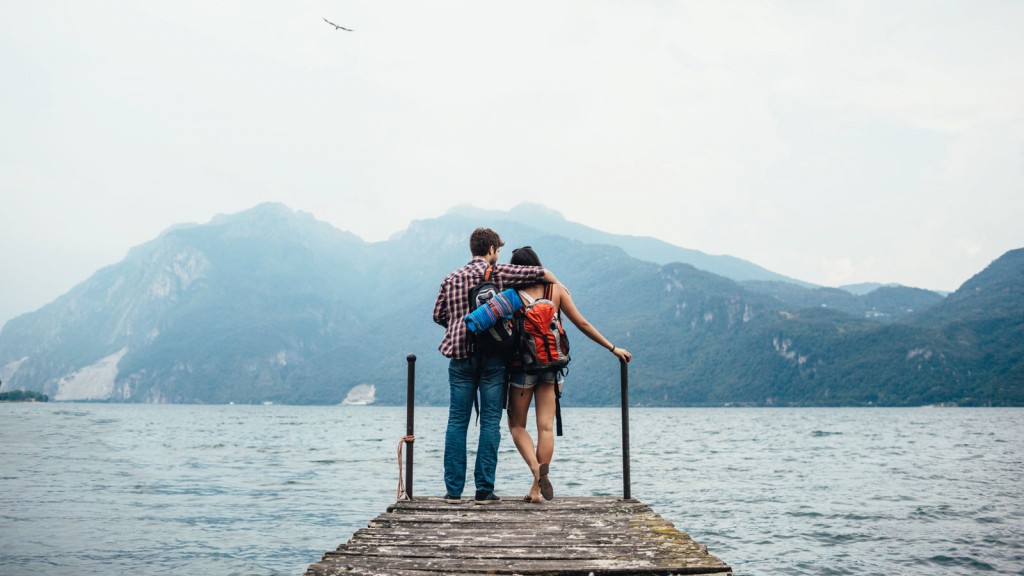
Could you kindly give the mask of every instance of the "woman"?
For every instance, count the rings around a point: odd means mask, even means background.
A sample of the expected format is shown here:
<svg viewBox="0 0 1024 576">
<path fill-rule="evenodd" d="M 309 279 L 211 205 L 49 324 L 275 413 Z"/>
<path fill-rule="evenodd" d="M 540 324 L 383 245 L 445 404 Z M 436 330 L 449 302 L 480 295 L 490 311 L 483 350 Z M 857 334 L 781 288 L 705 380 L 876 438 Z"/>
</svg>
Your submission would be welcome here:
<svg viewBox="0 0 1024 576">
<path fill-rule="evenodd" d="M 534 481 L 525 501 L 539 503 L 553 498 L 553 488 L 548 477 L 549 465 L 552 459 L 554 445 L 553 426 L 556 404 L 556 385 L 561 389 L 562 379 L 558 371 L 534 375 L 518 372 L 513 367 L 510 376 L 509 415 L 508 421 L 511 434 L 518 450 L 533 473 Z M 627 350 L 615 346 L 581 315 L 565 287 L 559 284 L 554 284 L 551 296 L 552 302 L 581 332 L 626 362 L 631 361 L 631 355 Z M 515 265 L 540 266 L 540 259 L 531 247 L 527 246 L 513 251 L 510 263 Z M 545 284 L 535 284 L 518 291 L 525 304 L 529 304 L 544 296 Z M 536 450 L 531 437 L 525 427 L 531 401 L 535 399 L 537 432 L 538 436 Z"/>
</svg>

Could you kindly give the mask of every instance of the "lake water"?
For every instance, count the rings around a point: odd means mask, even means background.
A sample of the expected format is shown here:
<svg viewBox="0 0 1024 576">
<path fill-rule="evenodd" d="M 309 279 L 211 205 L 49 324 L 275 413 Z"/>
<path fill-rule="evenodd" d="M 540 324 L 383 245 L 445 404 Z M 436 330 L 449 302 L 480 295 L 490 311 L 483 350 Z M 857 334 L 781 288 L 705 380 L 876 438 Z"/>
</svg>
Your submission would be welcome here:
<svg viewBox="0 0 1024 576">
<path fill-rule="evenodd" d="M 43 403 L 0 405 L 0 574 L 65 574 L 298 575 L 394 502 L 398 474 L 396 448 L 405 428 L 403 407 L 169 406 Z M 733 566 L 737 575 L 1024 574 L 1024 409 L 635 409 L 631 409 L 632 494 Z M 557 439 L 552 477 L 558 495 L 616 495 L 622 493 L 619 410 L 565 408 L 566 436 Z M 415 495 L 442 495 L 441 466 L 446 408 L 417 408 Z M 496 488 L 507 499 L 524 495 L 532 479 L 505 432 Z"/>
</svg>

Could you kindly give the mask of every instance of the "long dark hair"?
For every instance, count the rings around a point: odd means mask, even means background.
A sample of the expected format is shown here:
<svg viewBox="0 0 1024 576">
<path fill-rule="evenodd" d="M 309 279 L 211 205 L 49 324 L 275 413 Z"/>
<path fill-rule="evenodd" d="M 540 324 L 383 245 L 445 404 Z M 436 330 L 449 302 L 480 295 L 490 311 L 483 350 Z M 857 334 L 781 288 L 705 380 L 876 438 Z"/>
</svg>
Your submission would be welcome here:
<svg viewBox="0 0 1024 576">
<path fill-rule="evenodd" d="M 533 266 L 542 266 L 541 261 L 531 246 L 524 246 L 513 251 L 510 263 L 514 265 Z"/>
</svg>

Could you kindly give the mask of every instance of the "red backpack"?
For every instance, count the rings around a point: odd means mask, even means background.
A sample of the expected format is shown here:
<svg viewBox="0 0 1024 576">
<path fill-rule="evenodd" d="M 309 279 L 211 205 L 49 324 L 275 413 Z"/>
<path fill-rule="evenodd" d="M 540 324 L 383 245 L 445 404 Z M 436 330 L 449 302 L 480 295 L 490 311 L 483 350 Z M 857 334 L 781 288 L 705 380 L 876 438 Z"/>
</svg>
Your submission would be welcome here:
<svg viewBox="0 0 1024 576">
<path fill-rule="evenodd" d="M 569 363 L 569 343 L 561 322 L 560 312 L 552 300 L 553 285 L 546 283 L 543 297 L 529 304 L 524 297 L 524 307 L 514 315 L 519 338 L 514 365 L 527 374 L 538 374 L 546 372 L 563 370 Z"/>
</svg>

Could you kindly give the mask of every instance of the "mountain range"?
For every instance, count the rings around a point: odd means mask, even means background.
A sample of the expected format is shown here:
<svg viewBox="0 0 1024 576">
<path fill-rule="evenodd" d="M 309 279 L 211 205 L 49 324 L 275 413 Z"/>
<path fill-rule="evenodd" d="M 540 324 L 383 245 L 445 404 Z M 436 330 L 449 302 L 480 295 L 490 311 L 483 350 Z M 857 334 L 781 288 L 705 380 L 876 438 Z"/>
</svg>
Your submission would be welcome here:
<svg viewBox="0 0 1024 576">
<path fill-rule="evenodd" d="M 417 354 L 417 403 L 439 405 L 447 403 L 446 362 L 436 349 L 444 332 L 430 318 L 440 279 L 469 260 L 468 235 L 477 225 L 496 228 L 510 247 L 529 244 L 570 289 L 583 314 L 613 342 L 636 354 L 630 366 L 631 401 L 639 405 L 1001 405 L 1024 405 L 1024 249 L 1008 252 L 949 295 L 899 286 L 880 286 L 855 292 L 812 286 L 730 256 L 713 256 L 648 238 L 614 235 L 566 221 L 561 215 L 538 205 L 524 205 L 503 213 L 462 206 L 436 219 L 415 221 L 387 241 L 371 243 L 280 204 L 265 204 L 200 225 L 178 225 L 130 251 L 124 261 L 102 269 L 42 309 L 11 319 L 0 331 L 0 390 L 34 390 L 58 400 L 172 403 L 340 403 L 353 388 L 375 390 L 377 403 L 404 403 L 407 353 Z M 569 406 L 617 404 L 619 367 L 614 357 L 569 326 L 572 361 L 564 399 Z"/>
</svg>

